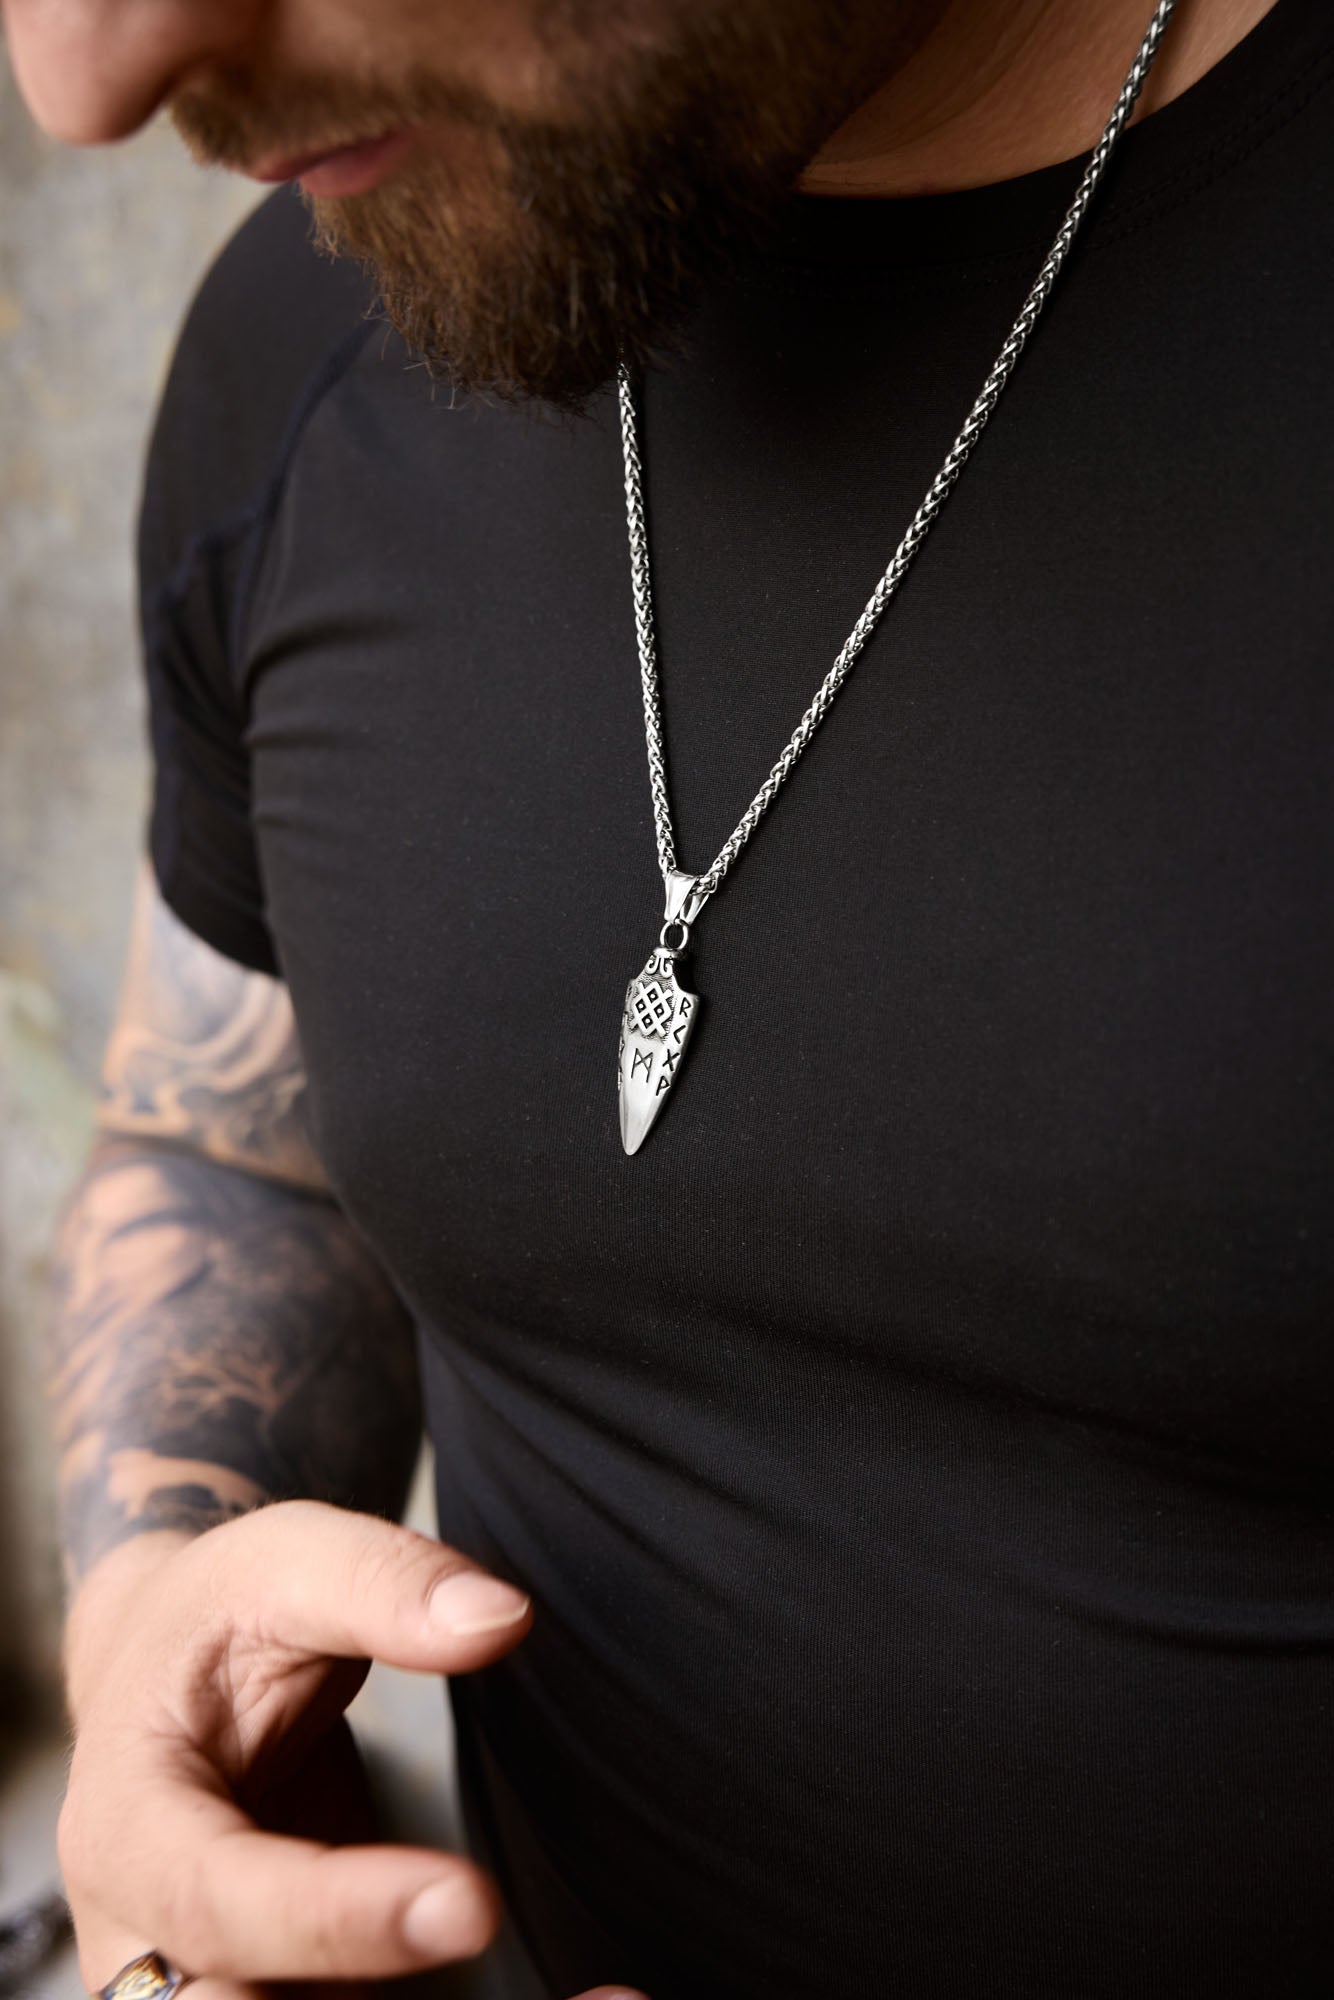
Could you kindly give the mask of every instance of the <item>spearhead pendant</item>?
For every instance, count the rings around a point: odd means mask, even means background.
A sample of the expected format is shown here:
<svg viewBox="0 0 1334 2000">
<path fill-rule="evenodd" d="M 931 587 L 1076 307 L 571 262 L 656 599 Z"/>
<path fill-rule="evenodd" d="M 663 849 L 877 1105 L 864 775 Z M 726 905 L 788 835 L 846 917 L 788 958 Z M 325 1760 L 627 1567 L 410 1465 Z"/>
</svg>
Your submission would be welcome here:
<svg viewBox="0 0 1334 2000">
<path fill-rule="evenodd" d="M 667 880 L 667 917 L 658 947 L 626 990 L 618 1056 L 618 1090 L 621 1141 L 627 1156 L 637 1152 L 656 1120 L 674 1084 L 698 1015 L 699 997 L 683 988 L 676 977 L 675 962 L 688 941 L 689 923 L 701 905 L 694 899 L 695 879 L 673 869 Z"/>
</svg>

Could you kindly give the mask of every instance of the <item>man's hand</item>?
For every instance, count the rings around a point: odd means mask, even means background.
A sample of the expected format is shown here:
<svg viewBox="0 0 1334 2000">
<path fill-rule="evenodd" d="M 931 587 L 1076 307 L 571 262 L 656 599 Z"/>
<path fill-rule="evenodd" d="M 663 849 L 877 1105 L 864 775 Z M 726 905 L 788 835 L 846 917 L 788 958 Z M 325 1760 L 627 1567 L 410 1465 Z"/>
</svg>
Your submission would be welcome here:
<svg viewBox="0 0 1334 2000">
<path fill-rule="evenodd" d="M 470 1860 L 428 1849 L 369 1844 L 370 1822 L 355 1751 L 342 1714 L 373 1660 L 438 1675 L 471 1671 L 500 1657 L 526 1634 L 531 1616 L 525 1596 L 438 1543 L 379 1519 L 308 1501 L 272 1504 L 191 1539 L 171 1532 L 126 1543 L 96 1566 L 71 1611 L 68 1651 L 70 1701 L 77 1732 L 59 1846 L 86 1985 L 95 1990 L 135 1955 L 151 1947 L 212 1987 L 212 2000 L 268 1980 L 372 1980 L 474 1955 L 492 1939 L 500 1916 L 493 1885 Z"/>
</svg>

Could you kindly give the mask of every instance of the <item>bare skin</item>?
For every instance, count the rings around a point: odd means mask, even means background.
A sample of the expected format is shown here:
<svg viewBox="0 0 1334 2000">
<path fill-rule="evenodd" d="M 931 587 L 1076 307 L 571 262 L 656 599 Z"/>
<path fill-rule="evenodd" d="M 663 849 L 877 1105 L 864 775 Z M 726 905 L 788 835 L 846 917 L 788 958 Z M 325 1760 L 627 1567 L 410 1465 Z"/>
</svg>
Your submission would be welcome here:
<svg viewBox="0 0 1334 2000">
<path fill-rule="evenodd" d="M 100 1141 L 64 1222 L 49 1369 L 70 1577 L 78 1586 L 66 1634 L 67 1689 L 77 1735 L 59 1841 L 86 1983 L 94 1989 L 150 1945 L 199 1975 L 201 2000 L 260 2000 L 260 1980 L 365 1981 L 476 1953 L 499 1920 L 495 1892 L 480 1870 L 460 1857 L 378 1844 L 363 1775 L 342 1713 L 374 1657 L 435 1674 L 473 1670 L 519 1642 L 531 1622 L 526 1596 L 435 1543 L 395 1525 L 420 1441 L 418 1390 L 411 1325 L 393 1290 L 329 1194 L 305 1121 L 305 1074 L 289 999 L 281 983 L 222 959 L 169 913 L 146 871 L 138 895 L 126 981 L 105 1064 Z"/>
<path fill-rule="evenodd" d="M 226 11 L 197 0 L 0 0 L 21 86 L 49 132 L 78 140 L 121 135 L 163 101 L 196 159 L 258 176 L 301 181 L 323 248 L 367 266 L 384 316 L 431 373 L 458 391 L 583 411 L 624 363 L 636 370 L 661 359 L 711 288 L 762 236 L 793 190 L 873 196 L 965 187 L 1070 157 L 1097 136 L 1146 24 L 1152 0 L 727 0 L 375 0 L 284 0 L 260 0 Z M 1183 91 L 1263 14 L 1271 0 L 1180 0 L 1145 109 Z"/>
<path fill-rule="evenodd" d="M 989 184 L 1075 157 L 1094 145 L 1152 13 L 1151 0 L 952 0 L 921 45 L 828 140 L 800 179 L 805 192 L 873 197 L 922 195 Z M 1138 119 L 1160 109 L 1198 81 L 1268 13 L 1275 0 L 1180 0 L 1136 113 Z"/>
<path fill-rule="evenodd" d="M 140 884 L 123 998 L 104 1061 L 100 1142 L 67 1214 L 59 1245 L 57 1308 L 49 1356 L 49 1386 L 59 1453 L 67 1564 L 76 1578 L 117 1541 L 155 1528 L 205 1528 L 278 1496 L 317 1498 L 393 1517 L 400 1511 L 417 1451 L 420 1426 L 412 1327 L 389 1285 L 328 1194 L 305 1124 L 303 1068 L 289 1001 L 282 984 L 229 962 L 196 938 L 167 910 L 146 874 Z"/>
<path fill-rule="evenodd" d="M 71 1576 L 79 1582 L 68 1634 L 68 1684 L 77 1737 L 60 1842 L 87 1983 L 94 1988 L 151 1943 L 204 1977 L 200 2000 L 257 2000 L 259 1980 L 374 1979 L 480 1950 L 497 1921 L 493 1892 L 472 1864 L 428 1851 L 375 1846 L 343 1709 L 373 1656 L 434 1674 L 478 1668 L 523 1639 L 530 1615 L 523 1593 L 394 1524 L 415 1451 L 419 1418 L 409 1327 L 392 1289 L 325 1189 L 303 1114 L 304 1078 L 290 1006 L 280 984 L 226 963 L 175 922 L 145 885 L 120 1017 L 108 1053 L 102 1140 L 66 1221 L 51 1375 Z M 710 8 L 697 0 L 129 0 L 0 0 L 9 53 L 32 113 L 53 137 L 88 145 L 127 136 L 167 104 L 252 68 L 280 85 L 250 106 L 252 168 L 302 147 L 383 136 L 394 125 L 358 126 L 359 86 L 381 107 L 415 70 L 499 113 L 558 123 L 573 101 L 597 105 L 636 62 Z M 827 20 L 840 31 L 838 117 L 819 112 L 818 143 L 781 159 L 815 193 L 881 196 L 968 187 L 1072 157 L 1095 138 L 1151 9 L 1139 0 L 831 0 Z M 1273 0 L 1182 0 L 1145 112 L 1187 89 L 1267 12 Z M 467 191 L 483 224 L 505 222 L 503 171 L 486 183 L 477 124 L 443 116 L 412 143 L 481 163 Z M 303 69 L 344 87 L 351 124 L 314 132 L 320 102 L 287 103 L 280 84 Z M 817 57 L 829 40 L 817 0 L 730 0 L 764 39 L 770 15 L 789 10 Z"/>
<path fill-rule="evenodd" d="M 121 1137 L 181 1141 L 219 1161 L 317 1195 L 328 1195 L 326 1180 L 307 1131 L 304 1070 L 289 997 L 281 982 L 252 974 L 206 947 L 166 908 L 145 869 L 136 898 L 123 992 L 104 1060 L 99 1129 Z"/>
<path fill-rule="evenodd" d="M 892 75 L 868 75 L 866 99 L 817 152 L 801 181 L 812 192 L 900 195 L 974 186 L 1072 157 L 1093 142 L 1151 11 L 1151 0 L 897 0 L 906 27 Z M 74 144 L 102 143 L 137 131 L 170 96 L 212 65 L 247 60 L 263 42 L 277 60 L 295 50 L 313 67 L 349 73 L 365 58 L 366 0 L 81 0 L 0 0 L 0 11 L 18 78 L 33 114 L 47 131 Z M 375 64 L 385 74 L 449 51 L 449 75 L 522 115 L 550 111 L 550 70 L 539 29 L 543 0 L 374 0 Z M 1268 12 L 1275 0 L 1180 0 L 1172 31 L 1144 101 L 1145 114 L 1188 89 Z M 617 32 L 603 31 L 608 63 L 652 37 L 680 0 L 659 0 L 657 5 L 607 8 Z M 851 12 L 866 15 L 869 48 L 882 41 L 888 6 L 877 0 Z"/>
</svg>

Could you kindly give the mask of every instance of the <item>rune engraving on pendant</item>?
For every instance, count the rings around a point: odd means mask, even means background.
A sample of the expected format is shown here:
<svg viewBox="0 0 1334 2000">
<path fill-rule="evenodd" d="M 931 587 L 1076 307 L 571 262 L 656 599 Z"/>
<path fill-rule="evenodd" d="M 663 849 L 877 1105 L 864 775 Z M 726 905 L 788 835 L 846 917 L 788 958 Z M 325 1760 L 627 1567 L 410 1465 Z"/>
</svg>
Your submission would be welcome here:
<svg viewBox="0 0 1334 2000">
<path fill-rule="evenodd" d="M 671 1088 L 691 1034 L 698 1009 L 698 997 L 682 988 L 677 979 L 670 950 L 658 949 L 627 988 L 618 1056 L 618 1080 L 621 1140 L 627 1155 L 637 1152 L 656 1119 Z"/>
<path fill-rule="evenodd" d="M 618 1054 L 618 1091 L 621 1141 L 627 1155 L 638 1151 L 660 1112 L 674 1083 L 698 1014 L 699 998 L 680 985 L 674 966 L 688 939 L 689 924 L 684 912 L 693 909 L 694 878 L 672 870 L 667 885 L 667 917 L 658 947 L 626 989 Z M 680 933 L 678 942 L 667 942 L 672 932 Z"/>
</svg>

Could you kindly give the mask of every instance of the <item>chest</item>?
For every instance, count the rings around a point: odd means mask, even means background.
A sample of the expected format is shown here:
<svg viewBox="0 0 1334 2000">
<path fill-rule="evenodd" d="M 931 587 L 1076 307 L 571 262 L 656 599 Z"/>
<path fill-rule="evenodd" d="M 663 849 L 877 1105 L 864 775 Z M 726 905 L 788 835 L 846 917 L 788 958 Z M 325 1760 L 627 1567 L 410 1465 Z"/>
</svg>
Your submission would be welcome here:
<svg viewBox="0 0 1334 2000">
<path fill-rule="evenodd" d="M 661 922 L 614 430 L 462 414 L 422 445 L 433 414 L 354 382 L 298 462 L 271 548 L 252 635 L 250 705 L 256 819 L 272 923 L 301 1022 L 326 1155 L 340 1191 L 422 1313 L 513 1351 L 570 1338 L 653 1369 L 663 1329 L 684 1313 L 904 1372 L 933 1371 L 1213 1440 L 1329 1447 L 1303 1413 L 1328 1382 L 1330 1045 L 1328 596 L 1301 515 L 1270 524 L 1265 565 L 1241 563 L 1239 512 L 1191 468 L 1197 514 L 1184 553 L 1157 533 L 1163 506 L 1134 450 L 1102 438 L 1098 487 L 1051 470 L 1051 431 L 1016 424 L 960 494 L 810 751 L 699 928 L 683 976 L 704 1002 L 680 1084 L 641 1155 L 621 1155 L 614 1083 L 620 1003 Z M 683 421 L 660 459 L 654 525 L 668 759 L 682 865 L 705 867 L 768 769 L 882 564 L 885 521 L 915 479 L 914 442 L 870 527 L 871 466 L 851 507 L 777 505 L 774 478 L 801 485 L 801 460 L 711 475 L 701 436 Z"/>
</svg>

